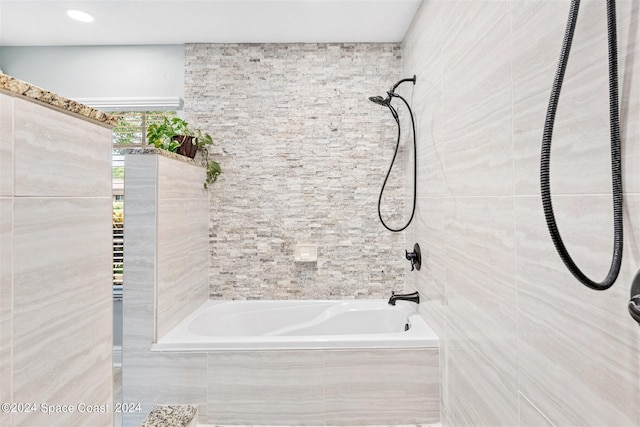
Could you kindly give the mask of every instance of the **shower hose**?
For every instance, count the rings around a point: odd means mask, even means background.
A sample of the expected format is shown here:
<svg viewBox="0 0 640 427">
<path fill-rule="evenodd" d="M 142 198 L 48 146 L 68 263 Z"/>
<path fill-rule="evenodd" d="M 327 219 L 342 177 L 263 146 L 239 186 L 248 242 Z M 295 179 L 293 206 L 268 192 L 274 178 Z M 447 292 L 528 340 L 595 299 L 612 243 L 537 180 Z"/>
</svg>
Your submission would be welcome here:
<svg viewBox="0 0 640 427">
<path fill-rule="evenodd" d="M 562 240 L 555 220 L 550 193 L 550 180 L 549 176 L 552 135 L 558 102 L 570 51 L 579 9 L 580 0 L 572 0 L 560 56 L 551 92 L 544 128 L 541 154 L 540 177 L 543 208 L 549 232 L 555 247 L 562 260 L 571 273 L 584 285 L 595 290 L 606 290 L 613 285 L 620 271 L 623 249 L 623 207 L 620 138 L 618 94 L 617 50 L 615 0 L 607 0 L 609 91 L 611 150 L 614 239 L 613 255 L 609 271 L 604 279 L 600 282 L 593 281 L 580 270 L 570 256 Z"/>
<path fill-rule="evenodd" d="M 399 148 L 401 136 L 401 129 L 399 119 L 397 114 L 389 102 L 387 105 L 393 115 L 398 127 L 397 141 L 393 157 L 380 191 L 378 202 L 378 216 L 383 226 L 388 230 L 394 232 L 400 232 L 406 229 L 412 221 L 415 213 L 416 203 L 417 179 L 417 154 L 416 135 L 414 117 L 411 109 L 407 101 L 400 95 L 393 93 L 389 93 L 390 96 L 400 98 L 406 106 L 410 114 L 413 136 L 414 163 L 413 184 L 413 203 L 411 216 L 404 226 L 396 229 L 388 226 L 382 218 L 381 209 L 381 204 L 383 193 L 395 161 Z"/>
</svg>

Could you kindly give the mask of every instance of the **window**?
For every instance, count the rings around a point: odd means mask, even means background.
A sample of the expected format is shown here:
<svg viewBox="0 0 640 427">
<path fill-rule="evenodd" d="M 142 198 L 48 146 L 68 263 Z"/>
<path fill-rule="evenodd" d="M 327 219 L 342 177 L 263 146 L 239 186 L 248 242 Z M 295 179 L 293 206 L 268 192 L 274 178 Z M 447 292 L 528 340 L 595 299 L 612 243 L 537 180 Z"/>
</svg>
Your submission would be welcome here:
<svg viewBox="0 0 640 427">
<path fill-rule="evenodd" d="M 159 123 L 163 121 L 165 117 L 172 118 L 177 116 L 176 111 L 129 111 L 125 112 L 111 112 L 111 114 L 119 118 L 118 122 L 113 129 L 113 142 L 114 148 L 122 148 L 141 147 L 146 146 L 146 131 L 148 126 L 153 123 Z"/>
</svg>

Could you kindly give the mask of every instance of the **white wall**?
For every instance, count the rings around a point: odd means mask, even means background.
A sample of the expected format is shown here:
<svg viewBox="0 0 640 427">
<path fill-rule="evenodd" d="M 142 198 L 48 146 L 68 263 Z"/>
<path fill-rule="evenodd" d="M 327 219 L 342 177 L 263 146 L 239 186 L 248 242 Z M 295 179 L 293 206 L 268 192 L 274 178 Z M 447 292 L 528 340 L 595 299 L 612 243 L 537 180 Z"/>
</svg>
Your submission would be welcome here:
<svg viewBox="0 0 640 427">
<path fill-rule="evenodd" d="M 180 45 L 166 45 L 148 46 L 81 46 L 59 47 L 0 47 L 0 69 L 7 74 L 69 98 L 120 97 L 184 97 L 184 47 Z"/>
</svg>

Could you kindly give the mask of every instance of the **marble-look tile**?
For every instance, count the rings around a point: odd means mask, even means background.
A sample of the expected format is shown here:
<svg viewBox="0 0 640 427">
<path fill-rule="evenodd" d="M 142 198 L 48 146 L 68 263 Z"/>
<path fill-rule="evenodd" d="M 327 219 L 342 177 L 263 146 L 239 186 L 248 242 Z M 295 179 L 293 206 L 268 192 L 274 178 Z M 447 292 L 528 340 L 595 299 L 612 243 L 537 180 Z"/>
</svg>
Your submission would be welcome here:
<svg viewBox="0 0 640 427">
<path fill-rule="evenodd" d="M 208 194 L 203 185 L 206 176 L 206 172 L 204 168 L 197 165 L 189 164 L 162 156 L 158 156 L 158 199 L 173 198 L 181 199 L 186 198 L 199 198 L 208 200 Z"/>
<path fill-rule="evenodd" d="M 199 415 L 207 414 L 207 353 L 175 353 L 149 352 L 148 347 L 146 352 L 138 350 L 127 353 L 125 348 L 122 374 L 123 378 L 123 402 L 141 402 L 141 411 L 123 413 L 123 426 L 139 426 L 156 405 L 178 405 L 191 404 L 198 405 Z"/>
<path fill-rule="evenodd" d="M 154 315 L 156 266 L 156 214 L 157 192 L 156 185 L 157 157 L 144 155 L 125 155 L 125 197 L 127 201 L 125 204 L 126 238 L 124 242 L 124 271 L 123 308 L 123 355 L 126 356 L 128 351 L 143 351 L 148 350 L 155 337 L 154 332 L 155 319 Z"/>
<path fill-rule="evenodd" d="M 325 423 L 330 425 L 348 423 L 356 425 L 395 423 L 408 424 L 438 422 L 440 415 L 439 377 L 438 369 L 439 363 L 438 350 L 430 349 L 405 349 L 401 350 L 371 350 L 325 351 Z"/>
<path fill-rule="evenodd" d="M 157 338 L 161 337 L 208 299 L 209 276 L 209 230 L 208 226 L 209 204 L 208 198 L 200 199 L 162 199 L 158 200 L 157 210 L 158 225 L 157 236 L 157 269 L 156 302 Z M 162 192 L 162 181 L 158 192 Z"/>
<path fill-rule="evenodd" d="M 15 143 L 14 147 L 15 163 L 15 196 L 32 196 L 105 197 L 111 195 L 111 130 L 31 102 L 16 98 L 14 106 L 15 112 Z"/>
<path fill-rule="evenodd" d="M 14 98 L 10 96 L 0 93 L 0 196 L 12 196 L 14 188 L 14 174 L 13 161 L 14 147 L 13 128 L 14 106 L 13 102 Z"/>
<path fill-rule="evenodd" d="M 454 196 L 487 195 L 504 195 L 513 194 L 513 180 L 511 120 L 512 89 L 511 84 L 511 65 L 509 36 L 510 26 L 509 3 L 492 1 L 456 2 L 445 24 L 443 54 L 447 59 L 443 65 L 442 97 L 443 131 L 443 160 L 448 184 Z"/>
<path fill-rule="evenodd" d="M 640 214 L 640 196 L 628 195 L 625 201 L 625 251 L 620 275 L 613 287 L 606 291 L 598 292 L 583 286 L 568 272 L 556 252 L 549 236 L 538 197 L 519 197 L 516 201 L 518 299 L 518 317 L 519 379 L 520 389 L 550 421 L 557 425 L 601 426 L 606 425 L 636 425 L 640 423 L 638 408 L 640 397 L 639 369 L 640 337 L 637 324 L 629 317 L 626 307 L 629 297 L 629 285 L 640 264 L 640 250 L 637 239 Z M 576 263 L 589 276 L 599 281 L 607 274 L 611 258 L 612 242 L 611 196 L 575 195 L 554 197 L 554 206 L 559 228 L 568 250 Z"/>
<path fill-rule="evenodd" d="M 112 321 L 111 270 L 111 198 L 76 199 L 66 198 L 17 198 L 14 202 L 15 215 L 14 227 L 13 358 L 13 401 L 18 402 L 46 402 L 52 404 L 96 403 L 103 395 L 110 402 L 112 386 L 111 368 Z M 40 412 L 32 415 L 14 415 L 13 422 L 15 426 L 32 425 L 71 425 L 78 414 L 47 415 Z"/>
<path fill-rule="evenodd" d="M 440 420 L 443 425 L 448 425 L 448 420 L 447 415 L 450 411 L 447 385 L 449 376 L 448 371 L 449 360 L 448 353 L 449 338 L 448 329 L 449 329 L 446 318 L 446 305 L 443 310 L 442 304 L 438 301 L 426 301 L 420 303 L 418 310 L 421 316 L 438 336 L 439 340 L 439 378 L 440 400 Z"/>
<path fill-rule="evenodd" d="M 503 370 L 493 364 L 467 340 L 461 337 L 465 334 L 461 331 L 452 329 L 448 332 L 448 377 L 446 385 L 448 398 L 447 411 L 444 415 L 446 424 L 462 427 L 475 427 L 479 426 L 496 427 L 502 426 L 509 427 L 518 425 L 518 410 L 517 383 L 502 373 Z"/>
<path fill-rule="evenodd" d="M 409 102 L 415 115 L 416 133 L 418 144 L 418 197 L 437 196 L 449 194 L 451 190 L 446 179 L 443 160 L 443 140 L 442 91 L 442 26 L 447 5 L 443 2 L 424 2 L 418 11 L 412 25 L 412 30 L 407 35 L 403 43 L 403 76 L 416 75 L 416 82 Z M 405 184 L 412 185 L 412 181 Z"/>
<path fill-rule="evenodd" d="M 442 53 L 441 52 L 444 16 L 448 6 L 443 2 L 423 2 L 416 14 L 409 30 L 402 44 L 402 60 L 403 76 L 410 77 L 416 74 L 416 91 L 420 88 L 437 88 L 440 82 Z"/>
<path fill-rule="evenodd" d="M 551 421 L 542 414 L 528 398 L 521 393 L 519 393 L 519 426 L 524 427 L 556 427 Z"/>
<path fill-rule="evenodd" d="M 514 384 L 517 380 L 517 353 L 515 247 L 513 228 L 514 210 L 512 197 L 475 197 L 456 199 L 447 237 L 446 256 L 446 298 L 448 305 L 448 320 L 474 346 Z"/>
<path fill-rule="evenodd" d="M 12 281 L 13 241 L 12 223 L 13 219 L 13 199 L 0 197 L 0 402 L 11 402 L 12 377 L 11 373 L 12 361 L 12 297 L 13 285 Z M 0 425 L 9 426 L 11 414 L 0 411 Z"/>
<path fill-rule="evenodd" d="M 277 425 L 286 424 L 324 425 L 323 351 L 286 351 L 270 352 L 230 352 L 208 353 L 208 422 L 212 423 Z"/>
<path fill-rule="evenodd" d="M 449 236 L 454 204 L 453 199 L 443 198 L 419 198 L 416 215 L 414 219 L 415 236 L 413 240 L 420 245 L 422 262 L 421 269 L 406 273 L 407 281 L 411 279 L 415 287 L 420 293 L 424 301 L 433 301 L 435 306 L 443 306 L 447 303 L 445 290 L 447 257 L 446 249 L 449 242 Z"/>
<path fill-rule="evenodd" d="M 559 103 L 553 135 L 551 171 L 553 191 L 557 193 L 602 193 L 611 191 L 609 114 L 606 17 L 605 4 L 599 0 L 582 1 L 574 39 Z M 540 1 L 512 2 L 513 32 L 513 123 L 516 177 L 516 194 L 533 195 L 539 193 L 539 166 L 542 135 L 551 86 L 553 81 L 568 11 L 568 2 Z M 620 108 L 625 191 L 640 192 L 640 178 L 637 173 L 640 163 L 640 146 L 634 143 L 640 136 L 640 84 L 639 79 L 640 33 L 638 29 L 638 6 L 632 2 L 624 1 L 617 4 L 617 32 L 618 36 Z"/>
</svg>

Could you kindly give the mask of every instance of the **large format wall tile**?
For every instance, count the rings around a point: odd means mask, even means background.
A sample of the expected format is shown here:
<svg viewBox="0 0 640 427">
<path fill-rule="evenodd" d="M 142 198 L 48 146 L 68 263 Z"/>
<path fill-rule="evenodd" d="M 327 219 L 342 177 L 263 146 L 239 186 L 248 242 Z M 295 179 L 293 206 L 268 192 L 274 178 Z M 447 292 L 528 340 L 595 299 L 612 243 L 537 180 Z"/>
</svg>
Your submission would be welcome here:
<svg viewBox="0 0 640 427">
<path fill-rule="evenodd" d="M 197 165 L 190 164 L 174 159 L 158 156 L 158 195 L 159 199 L 172 198 L 178 199 L 197 198 L 208 200 L 208 194 L 203 186 L 206 174 L 205 169 Z"/>
<path fill-rule="evenodd" d="M 323 382 L 323 352 L 319 351 L 261 352 L 231 352 L 209 353 L 208 358 L 208 422 L 217 424 L 312 425 L 324 425 L 325 392 Z"/>
<path fill-rule="evenodd" d="M 208 199 L 158 199 L 157 263 L 157 295 L 156 300 L 157 338 L 161 338 L 178 323 L 208 299 L 208 273 L 209 261 L 208 238 Z"/>
<path fill-rule="evenodd" d="M 447 182 L 454 196 L 471 195 L 505 195 L 513 193 L 513 168 L 511 156 L 512 146 L 511 123 L 511 105 L 512 99 L 510 45 L 508 36 L 510 31 L 509 2 L 457 2 L 444 24 L 443 64 L 442 101 L 444 153 L 443 157 Z M 457 41 L 456 36 L 463 37 L 463 42 Z"/>
<path fill-rule="evenodd" d="M 509 379 L 515 383 L 517 378 L 517 350 L 515 264 L 515 243 L 512 229 L 503 225 L 514 223 L 513 201 L 511 197 L 476 197 L 456 199 L 449 231 L 446 253 L 446 298 L 448 305 L 448 321 L 462 333 L 461 337 L 467 339 Z"/>
<path fill-rule="evenodd" d="M 464 332 L 449 327 L 447 339 L 448 374 L 445 389 L 449 400 L 445 417 L 445 425 L 450 425 L 458 427 L 474 427 L 479 426 L 496 427 L 500 426 L 509 427 L 518 425 L 518 408 L 517 383 L 503 374 L 503 370 L 489 360 L 468 341 L 460 337 L 464 336 Z"/>
<path fill-rule="evenodd" d="M 13 196 L 13 186 L 14 180 L 13 157 L 14 144 L 13 133 L 14 103 L 14 97 L 0 93 L 0 196 Z"/>
<path fill-rule="evenodd" d="M 91 123 L 22 99 L 15 99 L 15 196 L 69 196 L 82 197 L 111 196 L 111 183 L 105 177 L 111 176 L 111 129 Z"/>
<path fill-rule="evenodd" d="M 13 353 L 13 399 L 17 402 L 45 402 L 53 404 L 95 403 L 107 388 L 111 392 L 111 349 L 112 319 L 110 282 L 111 278 L 110 218 L 111 198 L 80 199 L 60 198 L 17 198 L 15 202 L 14 234 Z M 69 425 L 78 414 L 48 415 L 39 412 L 33 415 L 18 415 L 13 418 L 14 425 Z"/>
<path fill-rule="evenodd" d="M 434 302 L 436 306 L 443 307 L 446 303 L 446 294 L 445 290 L 446 282 L 447 248 L 450 244 L 449 239 L 453 210 L 455 205 L 454 200 L 447 198 L 419 198 L 418 207 L 414 221 L 415 235 L 414 239 L 407 241 L 407 247 L 412 247 L 411 242 L 417 242 L 421 248 L 422 265 L 420 270 L 415 270 L 407 274 L 408 282 L 413 282 L 416 288 L 420 293 L 424 302 L 429 301 Z"/>
<path fill-rule="evenodd" d="M 538 198 L 527 197 L 517 199 L 518 302 L 519 360 L 520 388 L 554 424 L 591 426 L 612 425 L 637 425 L 639 421 L 637 407 L 640 397 L 639 373 L 637 364 L 640 341 L 637 324 L 630 319 L 626 309 L 630 280 L 640 264 L 640 258 L 633 242 L 636 238 L 632 227 L 628 227 L 627 248 L 619 279 L 610 290 L 599 292 L 587 288 L 575 280 L 565 268 L 555 251 L 547 232 Z M 607 273 L 611 257 L 612 240 L 610 196 L 556 196 L 554 201 L 560 229 L 568 249 L 577 264 L 590 277 L 600 281 Z M 627 220 L 640 218 L 640 198 L 627 196 Z"/>
<path fill-rule="evenodd" d="M 11 402 L 11 354 L 12 332 L 12 291 L 13 287 L 12 278 L 12 266 L 13 232 L 12 228 L 13 212 L 13 199 L 0 197 L 0 402 Z M 0 425 L 6 426 L 10 425 L 10 414 L 2 411 L 0 413 Z"/>
<path fill-rule="evenodd" d="M 413 95 L 419 135 L 423 135 L 419 158 L 420 184 L 425 195 L 441 197 L 427 201 L 454 205 L 448 210 L 419 202 L 416 220 L 404 242 L 419 241 L 426 255 L 426 271 L 407 276 L 407 288 L 418 288 L 427 301 L 419 306 L 422 315 L 437 326 L 441 340 L 443 393 L 442 425 L 630 425 L 640 425 L 639 390 L 640 338 L 626 311 L 629 282 L 640 265 L 638 242 L 638 189 L 640 185 L 638 136 L 640 127 L 640 5 L 635 1 L 617 1 L 620 81 L 620 106 L 625 198 L 625 261 L 615 289 L 600 293 L 580 288 L 558 258 L 547 234 L 539 199 L 539 158 L 544 118 L 570 1 L 451 1 L 424 1 L 403 44 L 403 74 L 436 75 L 432 64 L 441 64 L 441 88 L 416 85 Z M 583 0 L 559 112 L 553 149 L 552 178 L 560 230 L 567 234 L 569 250 L 588 274 L 602 278 L 609 267 L 612 241 L 608 118 L 606 21 L 603 1 Z M 441 168 L 433 158 L 442 151 L 445 167 Z M 444 274 L 429 264 L 430 260 L 445 266 Z M 485 203 L 496 195 L 504 196 L 498 204 Z M 440 256 L 441 242 L 445 242 L 445 257 Z M 560 194 L 581 194 L 563 199 Z"/>
<path fill-rule="evenodd" d="M 555 425 L 538 410 L 532 402 L 521 393 L 519 393 L 519 427 L 555 427 Z"/>
<path fill-rule="evenodd" d="M 571 52 L 559 103 L 553 135 L 551 171 L 553 191 L 559 193 L 602 193 L 611 191 L 610 174 L 610 141 L 607 57 L 606 10 L 604 1 L 582 1 Z M 513 30 L 513 69 L 514 89 L 513 114 L 516 178 L 516 194 L 531 195 L 539 193 L 539 167 L 542 133 L 549 97 L 557 63 L 568 10 L 568 2 L 538 1 L 512 2 Z M 637 172 L 640 165 L 640 147 L 636 142 L 640 134 L 640 77 L 638 30 L 638 5 L 628 1 L 617 2 L 617 20 L 620 109 L 625 191 L 640 192 L 640 177 Z"/>
<path fill-rule="evenodd" d="M 133 155 L 125 155 L 126 176 L 125 183 L 127 202 L 125 206 L 125 219 L 127 223 L 127 238 L 124 243 L 124 281 L 128 284 L 123 290 L 123 316 L 126 326 L 123 330 L 123 356 L 125 360 L 130 352 L 147 351 L 154 338 L 154 316 L 156 265 L 156 243 L 157 163 L 157 156 Z M 125 390 L 128 385 L 124 383 Z"/>
<path fill-rule="evenodd" d="M 437 422 L 440 416 L 439 379 L 438 367 L 439 355 L 437 350 L 415 350 L 405 349 L 397 351 L 386 350 L 325 351 L 325 425 L 336 425 L 348 423 L 354 425 L 401 424 L 416 424 Z"/>
</svg>

